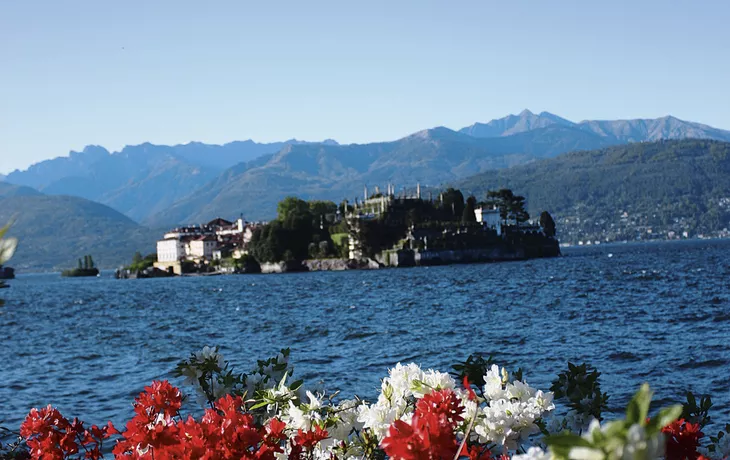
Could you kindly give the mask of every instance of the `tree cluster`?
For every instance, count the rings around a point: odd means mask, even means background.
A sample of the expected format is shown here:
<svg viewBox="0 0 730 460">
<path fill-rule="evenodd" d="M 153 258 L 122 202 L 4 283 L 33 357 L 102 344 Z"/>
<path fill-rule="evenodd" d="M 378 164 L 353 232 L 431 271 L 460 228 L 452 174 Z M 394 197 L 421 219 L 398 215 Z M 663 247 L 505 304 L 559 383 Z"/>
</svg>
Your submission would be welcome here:
<svg viewBox="0 0 730 460">
<path fill-rule="evenodd" d="M 277 218 L 269 223 L 256 229 L 251 240 L 249 251 L 258 262 L 267 262 L 301 260 L 314 257 L 330 257 L 335 255 L 334 246 L 330 236 L 329 227 L 334 224 L 338 208 L 336 204 L 330 201 L 307 201 L 294 197 L 287 197 L 277 205 Z"/>
<path fill-rule="evenodd" d="M 495 191 L 489 190 L 486 195 L 487 200 L 485 204 L 499 209 L 500 215 L 505 224 L 509 221 L 513 221 L 517 224 L 525 222 L 531 218 L 525 208 L 525 196 L 515 195 L 511 189 L 503 188 Z"/>
<path fill-rule="evenodd" d="M 157 262 L 157 254 L 150 254 L 143 257 L 140 252 L 135 252 L 131 265 L 126 268 L 132 272 L 136 272 L 143 271 L 148 268 L 153 266 L 155 262 Z"/>
<path fill-rule="evenodd" d="M 77 268 L 80 270 L 88 270 L 96 268 L 93 259 L 91 255 L 86 255 L 82 258 L 84 259 L 79 258 Z"/>
</svg>

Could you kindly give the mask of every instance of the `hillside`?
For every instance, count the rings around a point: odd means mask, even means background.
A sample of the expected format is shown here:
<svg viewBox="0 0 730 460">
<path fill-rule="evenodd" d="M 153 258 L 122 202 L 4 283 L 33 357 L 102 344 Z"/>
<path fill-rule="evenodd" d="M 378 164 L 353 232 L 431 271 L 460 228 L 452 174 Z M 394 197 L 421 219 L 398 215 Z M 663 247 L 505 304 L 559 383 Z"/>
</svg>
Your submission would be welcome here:
<svg viewBox="0 0 730 460">
<path fill-rule="evenodd" d="M 192 223 L 206 220 L 219 215 L 233 216 L 242 213 L 249 219 L 267 219 L 273 216 L 277 202 L 285 196 L 294 194 L 302 197 L 335 200 L 360 196 L 365 185 L 385 187 L 389 183 L 412 187 L 418 182 L 425 186 L 437 186 L 445 182 L 457 181 L 474 173 L 524 164 L 539 158 L 552 157 L 570 151 L 594 149 L 611 145 L 614 141 L 576 127 L 556 124 L 503 137 L 477 138 L 441 127 L 423 131 L 393 142 L 359 145 L 332 146 L 320 145 L 291 145 L 271 157 L 262 157 L 258 162 L 240 165 L 227 171 L 216 179 L 157 215 L 143 222 L 149 225 L 160 226 L 173 223 Z"/>
<path fill-rule="evenodd" d="M 11 183 L 32 187 L 50 195 L 68 195 L 81 197 L 105 204 L 138 221 L 160 212 L 182 197 L 204 185 L 225 169 L 243 161 L 249 161 L 264 155 L 273 153 L 290 144 L 306 144 L 296 140 L 266 144 L 260 144 L 249 140 L 219 145 L 192 143 L 172 146 L 156 145 L 148 143 L 125 147 L 121 151 L 112 153 L 100 146 L 88 146 L 81 152 L 70 152 L 69 157 L 60 157 L 35 164 L 25 171 L 15 171 L 9 174 L 5 180 Z M 330 140 L 328 144 L 337 144 Z"/>
<path fill-rule="evenodd" d="M 44 195 L 27 188 L 15 188 L 6 184 L 0 184 L 0 223 L 13 222 L 9 235 L 19 238 L 19 245 L 10 265 L 21 271 L 61 269 L 75 266 L 77 258 L 90 253 L 101 268 L 113 268 L 128 261 L 133 253 L 138 250 L 144 253 L 153 252 L 159 232 L 143 228 L 127 217 L 106 206 L 77 197 Z"/>
<path fill-rule="evenodd" d="M 274 216 L 277 202 L 286 196 L 294 194 L 303 198 L 331 199 L 337 201 L 361 196 L 364 185 L 385 187 L 389 183 L 401 186 L 415 187 L 416 183 L 436 185 L 446 181 L 468 176 L 475 172 L 521 164 L 535 157 L 519 153 L 523 146 L 503 144 L 503 140 L 479 139 L 444 128 L 433 128 L 393 142 L 336 146 L 326 145 L 290 145 L 263 161 L 240 165 L 225 172 L 216 179 L 163 212 L 143 223 L 156 226 L 172 223 L 189 223 L 202 221 L 217 215 L 235 216 L 242 212 L 249 220 L 268 219 Z"/>
<path fill-rule="evenodd" d="M 453 184 L 483 200 L 486 190 L 508 187 L 527 197 L 529 210 L 533 215 L 542 210 L 549 210 L 556 218 L 562 241 L 575 243 L 580 240 L 631 240 L 641 238 L 667 237 L 670 231 L 677 237 L 686 231 L 689 236 L 717 233 L 730 226 L 730 143 L 705 140 L 679 140 L 616 146 L 594 151 L 576 152 L 501 171 L 488 171 Z"/>
<path fill-rule="evenodd" d="M 730 132 L 668 116 L 656 119 L 571 121 L 547 112 L 535 114 L 527 110 L 520 113 L 454 131 L 442 127 L 424 130 L 394 141 L 343 145 L 331 140 L 315 143 L 294 140 L 261 144 L 250 140 L 214 145 L 196 142 L 170 146 L 145 143 L 111 153 L 102 147 L 90 146 L 69 156 L 41 162 L 24 171 L 15 171 L 6 178 L 8 182 L 33 187 L 47 194 L 79 196 L 108 205 L 136 221 L 151 225 L 166 225 L 201 221 L 220 215 L 234 216 L 242 213 L 253 220 L 273 217 L 276 202 L 289 194 L 335 200 L 360 196 L 364 186 L 385 186 L 389 182 L 414 188 L 417 183 L 434 186 L 489 170 L 515 166 L 577 150 L 593 150 L 615 145 L 664 139 L 701 138 L 730 141 Z"/>
</svg>

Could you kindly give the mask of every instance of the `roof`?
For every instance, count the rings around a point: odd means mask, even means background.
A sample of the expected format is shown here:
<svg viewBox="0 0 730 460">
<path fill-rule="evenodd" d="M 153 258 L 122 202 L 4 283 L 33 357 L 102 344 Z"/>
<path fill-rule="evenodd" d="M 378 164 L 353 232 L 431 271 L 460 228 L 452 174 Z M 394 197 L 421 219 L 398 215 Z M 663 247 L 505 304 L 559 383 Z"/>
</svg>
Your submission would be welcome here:
<svg viewBox="0 0 730 460">
<path fill-rule="evenodd" d="M 207 223 L 207 226 L 214 227 L 226 227 L 231 226 L 234 224 L 231 222 L 226 220 L 219 217 Z"/>
<path fill-rule="evenodd" d="M 216 241 L 216 238 L 213 237 L 209 235 L 201 235 L 192 239 L 194 240 L 192 241 Z"/>
</svg>

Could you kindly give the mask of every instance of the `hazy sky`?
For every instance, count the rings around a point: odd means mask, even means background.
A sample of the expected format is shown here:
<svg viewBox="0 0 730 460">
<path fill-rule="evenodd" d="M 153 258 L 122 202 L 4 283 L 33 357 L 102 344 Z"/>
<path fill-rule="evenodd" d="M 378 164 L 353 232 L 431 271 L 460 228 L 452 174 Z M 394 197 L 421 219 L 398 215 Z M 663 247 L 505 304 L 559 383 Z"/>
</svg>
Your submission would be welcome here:
<svg viewBox="0 0 730 460">
<path fill-rule="evenodd" d="M 529 108 L 535 112 L 546 110 L 573 120 L 675 116 L 730 130 L 730 1 L 631 0 L 595 1 L 528 0 L 478 1 L 296 1 L 288 2 L 204 1 L 0 0 L 0 173 L 96 144 L 115 150 L 127 144 L 204 142 L 219 143 L 250 138 L 259 141 L 334 138 L 342 143 L 395 139 L 424 128 L 442 125 L 455 129 Z"/>
</svg>

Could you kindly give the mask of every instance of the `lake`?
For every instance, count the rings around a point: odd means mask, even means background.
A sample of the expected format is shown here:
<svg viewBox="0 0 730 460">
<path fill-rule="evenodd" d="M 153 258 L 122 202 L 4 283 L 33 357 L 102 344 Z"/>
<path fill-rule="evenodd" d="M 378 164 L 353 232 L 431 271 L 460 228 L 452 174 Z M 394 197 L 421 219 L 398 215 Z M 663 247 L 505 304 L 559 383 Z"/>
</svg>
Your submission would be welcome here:
<svg viewBox="0 0 730 460">
<path fill-rule="evenodd" d="M 178 361 L 205 345 L 216 346 L 243 373 L 284 347 L 291 347 L 296 376 L 312 383 L 323 381 L 326 390 L 372 398 L 377 394 L 380 379 L 395 362 L 415 362 L 444 371 L 473 352 L 492 354 L 501 365 L 524 368 L 527 382 L 547 391 L 553 378 L 571 362 L 589 362 L 598 368 L 612 410 L 620 410 L 642 382 L 649 381 L 662 405 L 681 401 L 685 390 L 711 394 L 715 402 L 714 418 L 730 422 L 730 285 L 730 240 L 597 246 L 566 249 L 562 258 L 503 263 L 386 270 L 134 280 L 114 280 L 108 272 L 98 279 L 64 279 L 57 275 L 21 275 L 1 294 L 7 302 L 0 310 L 1 344 L 0 425 L 17 428 L 31 407 L 54 404 L 68 417 L 78 416 L 90 423 L 121 422 L 131 417 L 133 397 L 154 379 L 168 378 L 181 385 L 170 373 Z"/>
</svg>

